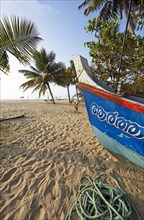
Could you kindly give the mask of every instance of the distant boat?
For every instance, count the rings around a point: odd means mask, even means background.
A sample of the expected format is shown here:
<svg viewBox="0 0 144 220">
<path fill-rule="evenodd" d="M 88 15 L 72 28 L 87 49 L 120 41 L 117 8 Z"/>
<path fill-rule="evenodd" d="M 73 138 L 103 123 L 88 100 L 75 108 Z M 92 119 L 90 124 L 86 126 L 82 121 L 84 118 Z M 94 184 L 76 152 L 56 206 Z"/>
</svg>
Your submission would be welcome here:
<svg viewBox="0 0 144 220">
<path fill-rule="evenodd" d="M 121 158 L 121 157 L 127 160 L 143 169 L 144 169 L 144 99 L 132 96 L 121 96 L 115 93 L 111 88 L 104 84 L 96 78 L 91 71 L 87 61 L 84 57 L 77 55 L 73 59 L 79 81 L 78 86 L 82 91 L 84 97 L 89 118 L 93 131 L 103 147 L 113 154 Z"/>
</svg>

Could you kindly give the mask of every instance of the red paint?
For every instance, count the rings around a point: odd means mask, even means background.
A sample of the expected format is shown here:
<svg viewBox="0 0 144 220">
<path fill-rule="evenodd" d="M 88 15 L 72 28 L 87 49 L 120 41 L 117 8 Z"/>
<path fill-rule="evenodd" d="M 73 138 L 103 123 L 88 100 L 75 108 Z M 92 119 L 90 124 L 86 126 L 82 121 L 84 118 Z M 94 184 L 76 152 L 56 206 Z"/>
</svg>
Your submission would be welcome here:
<svg viewBox="0 0 144 220">
<path fill-rule="evenodd" d="M 106 91 L 98 88 L 93 87 L 95 86 L 88 85 L 84 83 L 78 83 L 78 87 L 81 89 L 85 90 L 105 99 L 116 103 L 120 105 L 133 110 L 137 112 L 144 113 L 144 105 L 140 103 L 138 104 L 135 102 L 131 100 L 124 98 L 112 93 Z"/>
</svg>

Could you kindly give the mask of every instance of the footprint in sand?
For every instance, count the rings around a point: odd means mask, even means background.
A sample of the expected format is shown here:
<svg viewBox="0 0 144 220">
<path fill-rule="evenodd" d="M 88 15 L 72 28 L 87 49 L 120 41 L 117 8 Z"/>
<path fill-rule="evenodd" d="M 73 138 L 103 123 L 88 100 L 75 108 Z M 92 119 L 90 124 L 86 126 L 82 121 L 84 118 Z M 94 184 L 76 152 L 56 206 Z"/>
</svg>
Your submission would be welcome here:
<svg viewBox="0 0 144 220">
<path fill-rule="evenodd" d="M 51 177 L 49 178 L 55 178 L 56 174 L 55 170 L 53 168 L 50 172 L 49 176 Z"/>
</svg>

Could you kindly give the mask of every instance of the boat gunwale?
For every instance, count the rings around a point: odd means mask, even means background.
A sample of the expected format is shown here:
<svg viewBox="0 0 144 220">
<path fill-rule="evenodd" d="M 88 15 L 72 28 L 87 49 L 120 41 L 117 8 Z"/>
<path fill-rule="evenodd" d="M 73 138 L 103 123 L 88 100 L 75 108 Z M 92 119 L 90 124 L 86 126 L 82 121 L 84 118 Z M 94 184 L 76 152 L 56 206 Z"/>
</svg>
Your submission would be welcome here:
<svg viewBox="0 0 144 220">
<path fill-rule="evenodd" d="M 89 92 L 95 95 L 100 96 L 100 97 L 110 101 L 115 102 L 115 103 L 120 105 L 126 108 L 128 108 L 137 112 L 144 113 L 144 104 L 140 103 L 137 102 L 129 99 L 125 97 L 119 96 L 121 95 L 114 94 L 102 88 L 101 88 L 87 84 L 82 82 L 78 82 L 77 84 L 78 88 L 85 90 L 88 92 Z"/>
</svg>

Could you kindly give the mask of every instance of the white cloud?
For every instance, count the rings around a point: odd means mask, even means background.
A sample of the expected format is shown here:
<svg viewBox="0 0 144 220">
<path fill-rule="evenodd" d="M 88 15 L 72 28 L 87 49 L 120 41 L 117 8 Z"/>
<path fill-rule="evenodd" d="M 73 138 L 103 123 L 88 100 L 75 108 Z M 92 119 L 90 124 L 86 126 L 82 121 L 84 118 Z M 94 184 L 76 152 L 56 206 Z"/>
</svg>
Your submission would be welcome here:
<svg viewBox="0 0 144 220">
<path fill-rule="evenodd" d="M 46 16 L 53 16 L 58 14 L 59 13 L 58 10 L 56 10 L 51 6 L 48 4 L 41 4 L 36 0 L 28 1 L 24 0 L 22 1 L 18 1 L 10 0 L 12 1 L 6 0 L 8 1 L 2 0 L 1 3 L 1 15 L 18 15 L 21 17 L 25 17 L 29 19 L 36 20 L 37 20 L 37 22 L 40 15 L 42 19 L 43 18 Z"/>
</svg>

